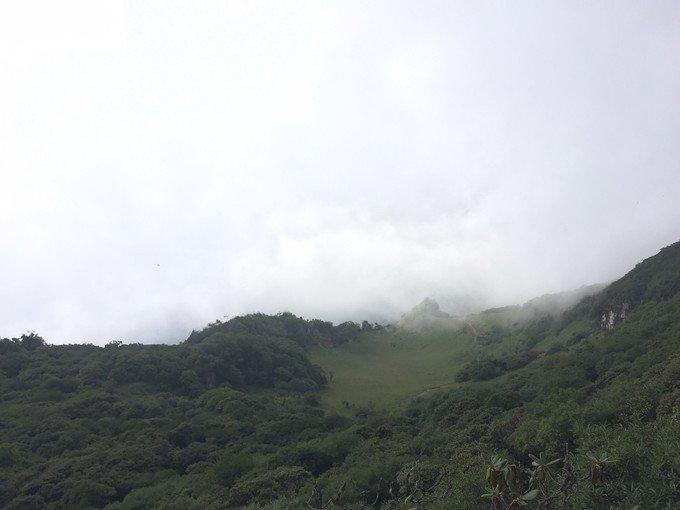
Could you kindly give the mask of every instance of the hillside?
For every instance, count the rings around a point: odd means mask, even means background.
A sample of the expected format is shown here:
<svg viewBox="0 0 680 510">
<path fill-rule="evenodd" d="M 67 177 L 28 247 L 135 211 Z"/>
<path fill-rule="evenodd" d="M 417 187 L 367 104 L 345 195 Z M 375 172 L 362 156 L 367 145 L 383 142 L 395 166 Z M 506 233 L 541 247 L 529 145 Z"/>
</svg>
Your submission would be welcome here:
<svg viewBox="0 0 680 510">
<path fill-rule="evenodd" d="M 441 310 L 437 302 L 428 298 L 408 312 L 393 326 L 377 332 L 361 335 L 354 341 L 337 345 L 334 350 L 316 346 L 309 351 L 310 359 L 332 376 L 321 400 L 327 408 L 344 412 L 348 409 L 365 407 L 385 409 L 406 405 L 412 398 L 456 386 L 456 375 L 465 364 L 481 357 L 513 352 L 520 348 L 520 344 L 543 327 L 549 327 L 562 313 L 584 297 L 592 295 L 603 289 L 604 285 L 590 285 L 571 291 L 537 297 L 522 305 L 491 309 L 465 316 L 453 317 Z"/>
<path fill-rule="evenodd" d="M 327 389 L 322 393 L 321 400 L 325 407 L 343 412 L 349 409 L 368 408 L 388 409 L 395 406 L 402 406 L 415 396 L 439 388 L 451 385 L 456 370 L 475 355 L 475 340 L 469 329 L 464 328 L 453 331 L 430 329 L 418 334 L 401 328 L 389 327 L 383 331 L 363 334 L 356 341 L 331 349 L 317 347 L 309 351 L 310 360 L 321 367 L 329 378 Z"/>
<path fill-rule="evenodd" d="M 209 325 L 178 346 L 110 345 L 101 348 L 88 345 L 52 346 L 35 334 L 0 341 L 0 507 L 15 509 L 46 508 L 175 509 L 210 508 L 290 509 L 315 508 L 370 509 L 418 508 L 422 509 L 525 508 L 678 508 L 680 499 L 680 243 L 675 243 L 636 266 L 626 276 L 564 310 L 555 310 L 555 298 L 542 298 L 522 320 L 515 320 L 516 307 L 467 316 L 455 327 L 416 329 L 307 321 L 291 314 L 246 316 Z"/>
</svg>

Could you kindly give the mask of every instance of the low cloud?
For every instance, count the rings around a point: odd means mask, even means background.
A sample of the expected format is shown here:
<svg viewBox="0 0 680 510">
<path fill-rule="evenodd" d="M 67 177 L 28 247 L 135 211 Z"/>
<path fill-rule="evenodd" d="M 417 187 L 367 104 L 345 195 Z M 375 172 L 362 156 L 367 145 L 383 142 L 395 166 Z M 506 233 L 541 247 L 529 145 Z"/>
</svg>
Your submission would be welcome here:
<svg viewBox="0 0 680 510">
<path fill-rule="evenodd" d="M 315 2 L 261 7 L 255 4 L 215 2 L 198 8 L 172 4 L 118 7 L 109 13 L 78 5 L 48 26 L 33 25 L 36 13 L 19 5 L 0 7 L 2 21 L 0 59 L 6 71 L 0 83 L 0 239 L 0 337 L 35 330 L 53 342 L 124 340 L 150 342 L 176 342 L 208 321 L 247 312 L 288 310 L 312 318 L 392 321 L 427 295 L 440 299 L 443 307 L 490 306 L 521 302 L 536 295 L 616 279 L 637 262 L 680 237 L 680 145 L 680 42 L 678 6 L 619 3 L 615 6 L 525 3 L 501 6 L 390 3 L 343 3 L 342 9 Z"/>
</svg>

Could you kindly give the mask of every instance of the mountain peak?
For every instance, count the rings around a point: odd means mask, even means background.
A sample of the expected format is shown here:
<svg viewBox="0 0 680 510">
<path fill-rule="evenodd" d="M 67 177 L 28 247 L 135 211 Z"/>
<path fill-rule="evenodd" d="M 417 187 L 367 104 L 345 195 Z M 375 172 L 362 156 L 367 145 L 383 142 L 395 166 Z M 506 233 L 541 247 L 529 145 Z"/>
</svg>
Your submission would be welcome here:
<svg viewBox="0 0 680 510">
<path fill-rule="evenodd" d="M 425 314 L 441 318 L 449 318 L 450 315 L 442 311 L 439 304 L 435 299 L 428 297 L 424 299 L 415 307 L 409 313 Z"/>
<path fill-rule="evenodd" d="M 429 297 L 428 296 L 411 310 L 403 315 L 396 325 L 402 327 L 409 329 L 419 329 L 424 326 L 433 325 L 443 320 L 447 320 L 453 318 L 447 313 L 442 311 L 437 301 Z"/>
</svg>

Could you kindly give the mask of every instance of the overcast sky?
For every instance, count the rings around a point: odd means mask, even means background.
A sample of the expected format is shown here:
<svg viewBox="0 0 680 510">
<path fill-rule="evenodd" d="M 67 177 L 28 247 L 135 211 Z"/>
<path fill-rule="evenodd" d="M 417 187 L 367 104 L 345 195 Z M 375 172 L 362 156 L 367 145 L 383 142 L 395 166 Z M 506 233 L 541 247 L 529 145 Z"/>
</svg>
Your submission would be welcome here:
<svg viewBox="0 0 680 510">
<path fill-rule="evenodd" d="M 679 2 L 316 2 L 98 2 L 3 2 L 0 15 L 0 336 L 15 336 L 32 329 L 51 342 L 177 341 L 212 319 L 253 311 L 287 311 L 331 320 L 395 318 L 428 295 L 449 303 L 464 296 L 488 306 L 520 302 L 539 294 L 615 279 L 663 246 L 680 239 L 680 10 Z"/>
</svg>

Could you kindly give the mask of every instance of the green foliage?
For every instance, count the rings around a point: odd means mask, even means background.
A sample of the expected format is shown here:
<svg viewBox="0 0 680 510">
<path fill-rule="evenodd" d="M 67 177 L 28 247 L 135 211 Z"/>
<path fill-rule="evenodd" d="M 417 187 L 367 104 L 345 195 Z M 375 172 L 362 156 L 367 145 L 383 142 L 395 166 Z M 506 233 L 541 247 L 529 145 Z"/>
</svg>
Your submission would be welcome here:
<svg viewBox="0 0 680 510">
<path fill-rule="evenodd" d="M 314 475 L 322 474 L 332 467 L 341 463 L 359 442 L 359 437 L 351 433 L 329 435 L 322 438 L 317 438 L 280 449 L 272 458 L 272 463 L 276 466 L 288 465 L 301 466 Z"/>
<path fill-rule="evenodd" d="M 316 344 L 323 345 L 327 347 L 340 345 L 355 340 L 361 330 L 361 326 L 352 322 L 346 322 L 335 326 L 330 322 L 318 320 L 307 321 L 288 312 L 284 312 L 273 316 L 260 313 L 236 317 L 226 322 L 216 321 L 200 331 L 193 331 L 187 340 L 187 344 L 197 344 L 218 333 L 255 335 L 289 340 L 296 343 L 302 347 L 309 347 Z"/>
<path fill-rule="evenodd" d="M 282 496 L 292 496 L 301 490 L 312 478 L 309 472 L 300 467 L 281 467 L 238 482 L 229 492 L 225 502 L 230 507 L 242 506 L 254 502 L 260 503 L 272 501 Z"/>
<path fill-rule="evenodd" d="M 456 381 L 460 382 L 471 381 L 482 381 L 492 379 L 501 375 L 507 370 L 507 364 L 501 360 L 493 358 L 486 358 L 467 363 L 456 375 Z"/>
<path fill-rule="evenodd" d="M 224 455 L 215 465 L 213 469 L 217 482 L 221 485 L 228 488 L 232 486 L 236 480 L 253 469 L 254 463 L 251 454 L 242 453 L 232 453 Z"/>
<path fill-rule="evenodd" d="M 233 484 L 258 466 L 252 459 L 265 457 L 285 443 L 303 441 L 349 426 L 334 415 L 327 416 L 308 395 L 321 389 L 326 383 L 322 370 L 311 363 L 300 346 L 288 339 L 241 332 L 216 331 L 198 343 L 172 346 L 108 344 L 104 349 L 88 345 L 48 346 L 36 335 L 0 340 L 0 380 L 4 391 L 0 403 L 0 428 L 3 442 L 0 448 L 0 506 L 52 508 L 101 508 L 115 501 L 129 508 L 158 507 L 156 486 L 171 480 L 193 479 L 190 489 L 183 488 L 180 495 L 166 500 L 163 509 L 189 500 L 204 509 L 206 497 L 217 504 L 222 487 Z M 196 485 L 203 485 L 203 494 L 196 493 Z M 250 447 L 249 455 L 228 453 L 241 452 Z"/>
<path fill-rule="evenodd" d="M 602 314 L 612 310 L 619 311 L 626 302 L 631 310 L 648 301 L 659 302 L 669 300 L 680 291 L 680 241 L 662 249 L 658 254 L 640 263 L 624 277 L 610 285 L 600 293 L 584 299 L 564 316 L 563 321 L 566 323 L 584 315 L 598 321 Z"/>
<path fill-rule="evenodd" d="M 11 467 L 14 463 L 16 459 L 16 454 L 13 448 L 9 445 L 0 445 L 0 469 L 5 468 Z"/>
<path fill-rule="evenodd" d="M 680 498 L 680 254 L 678 243 L 640 265 L 599 294 L 586 298 L 562 316 L 533 314 L 525 321 L 501 321 L 498 313 L 480 314 L 473 327 L 463 321 L 458 329 L 410 333 L 397 329 L 307 321 L 286 313 L 273 316 L 255 314 L 210 325 L 179 345 L 49 345 L 36 334 L 0 341 L 0 508 L 216 509 L 238 508 L 278 510 L 308 508 L 441 510 L 480 508 L 650 509 L 677 508 Z M 616 311 L 616 320 L 601 322 L 602 313 Z M 317 363 L 335 374 L 330 382 Z"/>
</svg>

